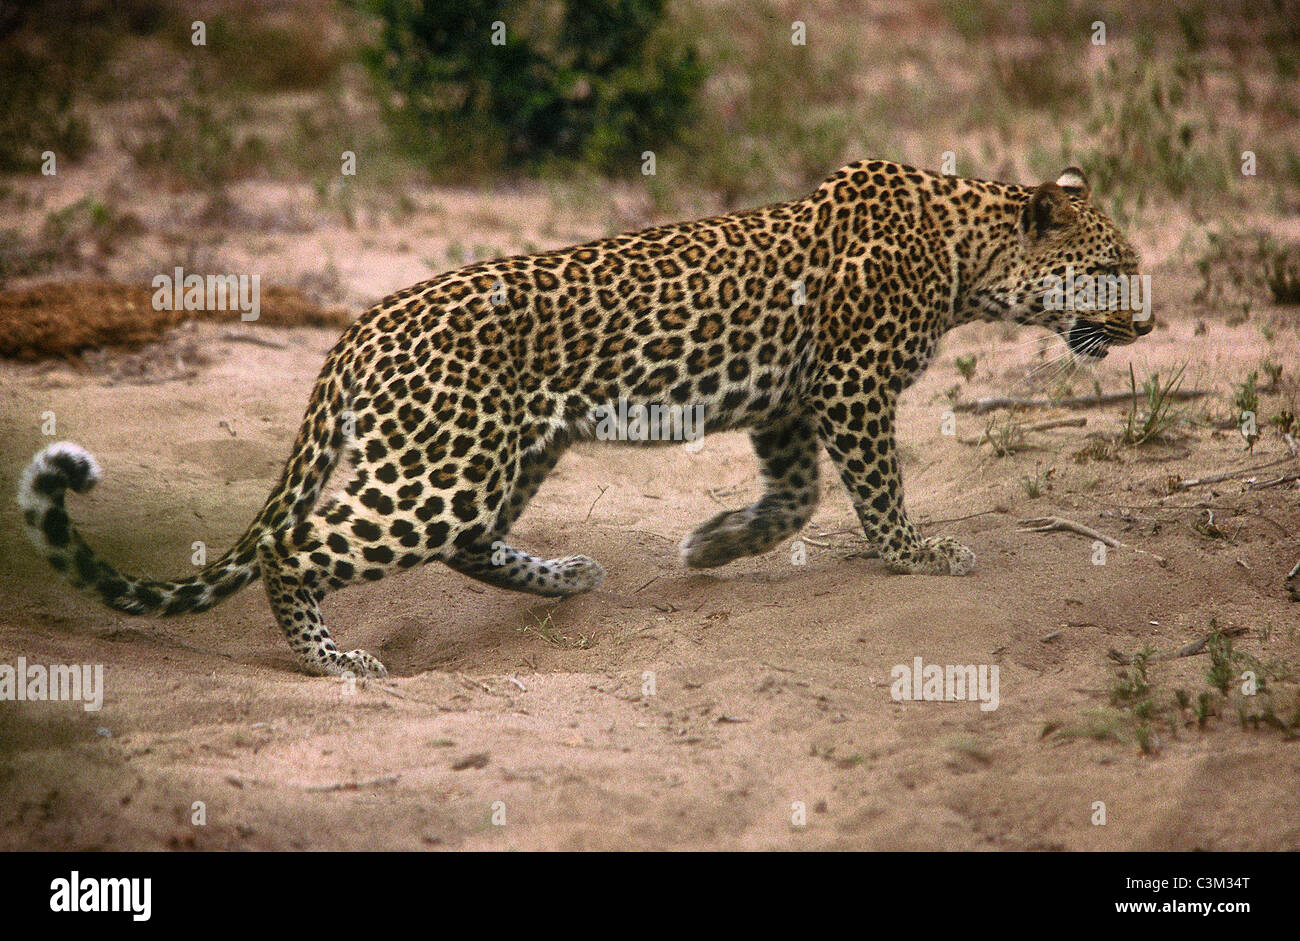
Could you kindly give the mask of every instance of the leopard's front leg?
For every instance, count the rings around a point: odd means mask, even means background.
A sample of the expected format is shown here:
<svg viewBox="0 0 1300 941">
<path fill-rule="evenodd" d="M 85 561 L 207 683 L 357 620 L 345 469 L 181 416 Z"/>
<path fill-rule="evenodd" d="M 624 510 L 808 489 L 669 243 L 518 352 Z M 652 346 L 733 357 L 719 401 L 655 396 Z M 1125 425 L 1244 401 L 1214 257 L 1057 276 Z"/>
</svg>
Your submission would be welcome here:
<svg viewBox="0 0 1300 941">
<path fill-rule="evenodd" d="M 868 539 L 876 545 L 885 564 L 896 573 L 964 575 L 972 571 L 976 560 L 973 551 L 950 537 L 921 537 L 907 517 L 904 506 L 902 482 L 894 436 L 896 394 L 883 385 L 864 378 L 851 384 L 827 384 L 817 402 L 819 429 L 824 446 L 838 468 Z M 843 385 L 857 386 L 861 393 L 850 397 L 839 392 Z"/>
</svg>

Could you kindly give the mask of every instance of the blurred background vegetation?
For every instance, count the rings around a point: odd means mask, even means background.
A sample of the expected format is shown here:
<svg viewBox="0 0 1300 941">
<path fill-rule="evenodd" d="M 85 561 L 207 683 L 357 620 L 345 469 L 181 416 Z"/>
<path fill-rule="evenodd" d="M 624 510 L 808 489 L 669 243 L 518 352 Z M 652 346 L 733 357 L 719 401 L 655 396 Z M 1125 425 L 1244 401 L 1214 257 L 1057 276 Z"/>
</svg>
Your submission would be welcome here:
<svg viewBox="0 0 1300 941">
<path fill-rule="evenodd" d="M 951 151 L 959 174 L 1034 182 L 1073 162 L 1085 168 L 1102 203 L 1122 223 L 1151 218 L 1173 203 L 1202 221 L 1236 208 L 1294 217 L 1300 207 L 1300 11 L 1295 0 L 1156 2 L 1152 0 L 848 2 L 844 0 L 282 0 L 49 0 L 34 6 L 6 6 L 0 14 L 0 172 L 36 173 L 42 151 L 53 150 L 66 165 L 114 154 L 152 185 L 218 193 L 234 180 L 308 180 L 323 197 L 338 192 L 340 152 L 353 151 L 365 172 L 347 184 L 399 199 L 403 184 L 499 185 L 540 179 L 594 192 L 611 180 L 644 187 L 655 210 L 669 217 L 704 207 L 722 210 L 800 195 L 843 162 L 871 155 L 937 169 Z M 93 205 L 56 225 L 110 233 L 122 223 L 111 206 Z M 205 23 L 206 45 L 191 43 L 195 20 Z M 643 176 L 642 153 L 656 155 L 656 173 Z M 1254 153 L 1257 175 L 1242 174 L 1245 151 Z M 59 232 L 42 249 L 57 253 Z M 494 45 L 492 23 L 506 26 Z"/>
<path fill-rule="evenodd" d="M 463 165 L 484 169 L 538 167 L 553 159 L 578 160 L 602 172 L 622 172 L 646 149 L 676 144 L 694 116 L 694 104 L 705 71 L 693 42 L 681 40 L 671 31 L 662 0 L 565 0 L 555 4 L 530 0 L 443 0 L 429 6 L 417 0 L 357 0 L 356 6 L 379 23 L 379 41 L 362 49 L 362 57 L 382 88 L 392 90 L 388 115 L 415 158 L 452 170 Z"/>
</svg>

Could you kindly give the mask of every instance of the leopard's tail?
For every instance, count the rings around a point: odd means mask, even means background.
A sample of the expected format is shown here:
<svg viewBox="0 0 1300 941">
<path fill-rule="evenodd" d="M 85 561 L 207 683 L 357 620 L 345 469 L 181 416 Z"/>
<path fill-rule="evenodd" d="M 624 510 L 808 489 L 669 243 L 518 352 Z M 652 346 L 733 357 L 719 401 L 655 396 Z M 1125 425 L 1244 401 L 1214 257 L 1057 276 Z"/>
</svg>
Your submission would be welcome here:
<svg viewBox="0 0 1300 941">
<path fill-rule="evenodd" d="M 98 463 L 85 449 L 71 442 L 54 443 L 35 455 L 20 479 L 17 497 L 27 535 L 53 567 L 77 587 L 93 593 L 110 608 L 134 615 L 173 615 L 207 610 L 259 577 L 258 543 L 269 533 L 301 520 L 314 506 L 340 456 L 345 434 L 341 421 L 315 420 L 329 415 L 337 419 L 347 398 L 344 384 L 324 373 L 317 385 L 291 458 L 279 483 L 256 518 L 232 548 L 188 578 L 158 580 L 124 574 L 100 557 L 84 540 L 65 511 L 64 496 L 67 489 L 84 494 L 101 478 Z"/>
<path fill-rule="evenodd" d="M 66 489 L 83 494 L 91 489 L 100 478 L 100 468 L 91 454 L 72 442 L 58 442 L 47 447 L 34 457 L 21 478 L 17 497 L 28 536 L 52 566 L 63 574 L 74 586 L 94 594 L 109 607 L 129 614 L 168 615 L 206 610 L 258 577 L 256 555 L 257 531 L 251 530 L 229 551 L 187 579 L 157 580 L 123 574 L 89 547 L 70 520 L 63 503 Z"/>
</svg>

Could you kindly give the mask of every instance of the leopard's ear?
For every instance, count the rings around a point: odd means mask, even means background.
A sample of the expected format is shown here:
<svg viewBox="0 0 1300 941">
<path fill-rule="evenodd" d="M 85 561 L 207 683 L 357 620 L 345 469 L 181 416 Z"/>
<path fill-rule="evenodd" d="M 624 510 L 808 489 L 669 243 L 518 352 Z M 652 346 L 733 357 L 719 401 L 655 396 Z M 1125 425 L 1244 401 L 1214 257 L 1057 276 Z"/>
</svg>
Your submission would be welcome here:
<svg viewBox="0 0 1300 941">
<path fill-rule="evenodd" d="M 1017 229 L 1022 240 L 1028 244 L 1035 243 L 1055 231 L 1071 224 L 1076 218 L 1076 211 L 1070 204 L 1066 191 L 1057 182 L 1045 182 L 1034 189 L 1026 200 L 1018 221 Z"/>
<path fill-rule="evenodd" d="M 1090 194 L 1090 187 L 1082 170 L 1074 165 L 1063 171 L 1055 182 L 1066 194 L 1087 199 Z"/>
</svg>

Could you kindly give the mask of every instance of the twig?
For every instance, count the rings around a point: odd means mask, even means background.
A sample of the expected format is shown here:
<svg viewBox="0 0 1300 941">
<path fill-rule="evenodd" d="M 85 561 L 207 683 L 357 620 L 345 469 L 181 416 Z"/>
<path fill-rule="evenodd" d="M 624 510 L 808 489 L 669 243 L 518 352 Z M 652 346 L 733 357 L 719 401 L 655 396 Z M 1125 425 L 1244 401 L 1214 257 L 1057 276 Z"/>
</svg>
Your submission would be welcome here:
<svg viewBox="0 0 1300 941">
<path fill-rule="evenodd" d="M 1284 526 L 1265 514 L 1238 507 L 1207 503 L 1203 501 L 1193 505 L 1131 504 L 1118 504 L 1086 494 L 1080 493 L 1074 496 L 1090 501 L 1096 504 L 1122 510 L 1138 510 L 1175 512 L 1189 510 L 1198 510 L 1208 508 L 1231 514 L 1252 516 L 1263 520 L 1271 525 L 1284 535 L 1290 536 L 1291 532 Z"/>
<path fill-rule="evenodd" d="M 1025 434 L 1036 431 L 1040 431 L 1063 427 L 1085 427 L 1087 420 L 1084 416 L 1074 418 L 1065 418 L 1051 419 L 1029 424 L 1015 426 L 1015 431 L 1020 434 Z M 974 446 L 978 446 L 991 439 L 990 431 L 986 430 L 977 438 L 958 438 L 959 443 Z M 1029 448 L 1017 448 L 1025 450 Z"/>
<path fill-rule="evenodd" d="M 1117 540 L 1073 521 L 1054 516 L 1020 520 L 1021 531 L 1043 533 L 1060 531 L 1069 532 L 1102 542 L 1108 546 L 1118 548 L 1127 545 Z"/>
<path fill-rule="evenodd" d="M 1226 637 L 1234 637 L 1247 633 L 1247 628 L 1236 626 L 1213 632 L 1196 641 L 1186 645 L 1173 653 L 1160 655 L 1150 658 L 1151 662 L 1158 661 L 1165 661 L 1197 655 L 1203 652 L 1211 639 L 1216 633 Z M 1108 652 L 1108 657 L 1121 665 L 1128 665 L 1135 661 L 1133 657 L 1122 653 L 1112 647 Z"/>
<path fill-rule="evenodd" d="M 230 341 L 243 342 L 271 349 L 283 350 L 288 348 L 288 344 L 279 341 L 261 337 L 251 333 L 244 333 L 231 331 L 223 334 L 223 339 Z"/>
<path fill-rule="evenodd" d="M 995 409 L 1020 408 L 1087 408 L 1110 404 L 1130 402 L 1131 392 L 1096 395 L 1068 397 L 1057 400 L 998 396 L 984 397 L 969 403 L 961 403 L 953 407 L 954 411 L 982 414 Z M 1210 390 L 1180 390 L 1170 390 L 1166 397 L 1176 401 L 1188 400 L 1211 394 Z"/>
<path fill-rule="evenodd" d="M 1087 418 L 1082 416 L 1073 418 L 1063 418 L 1046 420 L 1021 427 L 1027 432 L 1045 430 L 1061 427 L 1084 427 L 1087 422 Z"/>
<path fill-rule="evenodd" d="M 675 542 L 679 541 L 656 532 L 638 529 L 629 529 L 622 532 L 628 532 L 649 535 L 670 542 Z"/>
<path fill-rule="evenodd" d="M 457 676 L 461 683 L 467 687 L 475 687 L 490 695 L 497 696 L 503 695 L 496 692 L 480 681 L 471 678 L 462 673 L 457 672 Z"/>
<path fill-rule="evenodd" d="M 603 496 L 608 489 L 608 485 L 604 487 L 598 487 L 600 492 L 591 505 L 586 516 L 585 521 L 589 521 L 593 510 L 596 504 Z"/>
<path fill-rule="evenodd" d="M 996 513 L 1003 512 L 996 509 L 992 509 L 953 518 L 939 519 L 928 519 L 922 518 L 917 520 L 918 525 L 928 526 L 958 522 Z"/>
<path fill-rule="evenodd" d="M 1300 473 L 1293 473 L 1280 476 L 1272 480 L 1260 482 L 1251 481 L 1247 481 L 1245 485 L 1246 490 L 1250 491 L 1266 489 L 1286 483 L 1300 481 Z"/>
<path fill-rule="evenodd" d="M 369 780 L 336 782 L 323 785 L 306 786 L 305 791 L 320 793 L 342 791 L 353 791 L 363 788 L 385 786 L 396 783 L 398 776 L 388 776 Z"/>
<path fill-rule="evenodd" d="M 1057 532 L 1069 532 L 1099 541 L 1110 547 L 1130 549 L 1135 552 L 1149 556 L 1162 565 L 1167 564 L 1167 559 L 1157 554 L 1122 542 L 1071 520 L 1057 517 L 1043 517 L 1020 521 L 1021 531 L 1042 533 Z"/>
<path fill-rule="evenodd" d="M 638 593 L 661 578 L 663 574 L 657 575 L 652 578 L 633 591 L 633 593 Z"/>
<path fill-rule="evenodd" d="M 1177 492 L 1200 486 L 1217 483 L 1245 476 L 1283 464 L 1295 459 L 1295 455 L 1288 455 L 1278 459 L 1248 468 L 1197 478 L 1179 480 L 1171 485 L 1170 492 Z"/>
</svg>

